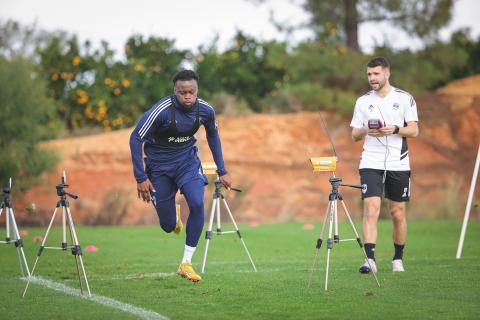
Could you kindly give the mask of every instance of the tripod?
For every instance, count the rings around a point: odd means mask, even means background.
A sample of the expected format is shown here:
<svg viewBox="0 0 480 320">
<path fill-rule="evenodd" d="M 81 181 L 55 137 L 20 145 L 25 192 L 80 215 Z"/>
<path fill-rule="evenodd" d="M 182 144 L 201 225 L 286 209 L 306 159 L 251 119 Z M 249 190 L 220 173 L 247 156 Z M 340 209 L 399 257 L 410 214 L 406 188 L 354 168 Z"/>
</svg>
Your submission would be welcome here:
<svg viewBox="0 0 480 320">
<path fill-rule="evenodd" d="M 209 242 L 212 237 L 212 226 L 215 215 L 216 217 L 217 225 L 216 234 L 219 235 L 231 233 L 235 233 L 236 232 L 242 243 L 246 253 L 252 265 L 255 272 L 257 272 L 257 270 L 237 225 L 230 209 L 221 191 L 222 185 L 217 175 L 217 177 L 214 183 L 215 185 L 215 190 L 213 194 L 213 200 L 210 215 L 209 223 L 208 228 L 205 235 L 206 241 L 205 251 L 202 262 L 202 267 L 201 272 L 204 273 L 208 250 L 209 246 Z M 221 231 L 220 212 L 220 199 L 222 199 L 225 206 L 236 231 Z M 241 190 L 234 188 L 229 188 L 234 191 L 241 192 Z"/>
<path fill-rule="evenodd" d="M 60 199 L 57 203 L 44 238 L 38 251 L 36 260 L 31 273 L 32 277 L 40 257 L 44 249 L 55 249 L 65 251 L 69 248 L 75 257 L 75 259 L 78 277 L 80 284 L 81 293 L 83 294 L 84 289 L 83 288 L 82 279 L 80 274 L 79 261 L 81 267 L 86 288 L 89 296 L 91 296 L 91 294 L 82 257 L 82 250 L 79 243 L 75 229 L 73 220 L 70 209 L 69 203 L 67 199 L 67 195 L 74 199 L 78 199 L 77 195 L 66 192 L 64 189 L 70 185 L 66 184 L 65 172 L 60 183 L 56 186 L 57 194 L 60 198 Z M 56 215 L 57 209 L 62 206 L 62 240 L 61 247 L 46 247 L 45 245 L 49 233 Z M 67 242 L 66 229 L 67 219 L 69 228 L 72 245 L 68 246 Z M 23 293 L 24 297 L 30 282 L 30 277 Z"/>
<path fill-rule="evenodd" d="M 361 186 L 346 184 L 341 184 L 342 179 L 337 177 L 333 174 L 329 181 L 332 187 L 326 212 L 319 239 L 317 240 L 316 247 L 316 251 L 308 283 L 308 287 L 311 287 L 313 273 L 315 270 L 317 264 L 319 251 L 323 241 L 324 232 L 326 227 L 327 217 L 329 221 L 329 227 L 327 243 L 327 255 L 325 279 L 325 292 L 328 288 L 328 279 L 330 258 L 330 254 L 334 244 L 345 241 L 357 241 L 362 252 L 370 268 L 373 269 L 369 261 L 363 248 L 363 244 L 357 232 L 350 215 L 341 195 L 338 190 L 339 186 L 344 186 L 361 189 Z M 338 229 L 337 200 L 340 200 L 346 216 L 356 237 L 355 239 L 348 239 L 340 240 Z M 372 273 L 378 286 L 380 286 L 376 274 Z M 333 228 L 334 230 L 334 236 L 332 240 L 332 237 Z"/>
<path fill-rule="evenodd" d="M 14 243 L 17 250 L 18 258 L 22 276 L 25 276 L 24 267 L 29 278 L 30 277 L 30 273 L 29 269 L 24 252 L 23 247 L 23 241 L 20 236 L 16 222 L 15 217 L 12 206 L 10 195 L 12 183 L 12 179 L 10 178 L 8 187 L 3 188 L 3 202 L 0 211 L 0 217 L 4 209 L 6 210 L 5 214 L 6 222 L 6 236 L 5 241 L 0 241 L 0 243 L 9 244 Z M 11 221 L 14 238 L 12 241 L 10 238 L 10 219 Z"/>
</svg>

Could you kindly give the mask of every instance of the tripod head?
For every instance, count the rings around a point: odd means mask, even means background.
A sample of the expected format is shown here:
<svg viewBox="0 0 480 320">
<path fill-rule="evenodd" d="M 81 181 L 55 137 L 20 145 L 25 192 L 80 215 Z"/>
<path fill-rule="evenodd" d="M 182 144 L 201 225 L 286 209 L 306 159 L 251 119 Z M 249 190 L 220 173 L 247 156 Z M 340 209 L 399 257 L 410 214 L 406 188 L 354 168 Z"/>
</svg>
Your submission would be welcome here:
<svg viewBox="0 0 480 320">
<path fill-rule="evenodd" d="M 334 176 L 332 176 L 329 180 L 330 183 L 332 187 L 332 190 L 329 196 L 329 200 L 343 199 L 342 198 L 342 197 L 338 190 L 340 186 L 344 186 L 348 187 L 361 189 L 362 187 L 358 185 L 345 184 L 339 183 L 343 181 L 342 180 L 341 178 Z"/>
<path fill-rule="evenodd" d="M 339 183 L 342 182 L 342 178 L 336 177 L 334 176 L 329 179 L 330 183 L 332 186 L 332 188 L 334 188 L 338 189 L 339 186 L 346 187 L 354 188 L 358 189 L 362 189 L 362 186 L 360 186 L 355 184 L 351 184 Z"/>
<path fill-rule="evenodd" d="M 226 188 L 219 179 L 218 177 L 214 182 L 215 186 L 215 191 L 219 193 L 222 187 Z M 242 190 L 237 188 L 231 187 L 227 190 L 230 190 L 238 192 L 242 192 Z"/>
<path fill-rule="evenodd" d="M 216 175 L 216 178 L 214 182 L 215 186 L 215 191 L 216 195 L 221 194 L 221 190 L 222 186 L 224 187 L 219 178 L 217 171 L 217 167 L 215 163 L 213 162 L 202 162 L 202 170 L 205 175 Z M 227 190 L 232 190 L 238 192 L 242 192 L 242 190 L 237 188 L 229 187 L 231 188 Z"/>
<path fill-rule="evenodd" d="M 2 189 L 3 193 L 3 198 L 5 203 L 9 203 L 10 201 L 10 196 L 12 184 L 12 178 L 9 178 L 9 183 L 8 187 L 5 187 Z"/>
<path fill-rule="evenodd" d="M 362 186 L 358 185 L 347 184 L 343 184 L 339 183 L 343 180 L 341 178 L 333 176 L 333 177 L 330 178 L 329 181 L 331 183 L 332 187 L 332 189 L 338 189 L 339 186 L 344 186 L 353 188 L 362 189 Z"/>
<path fill-rule="evenodd" d="M 68 183 L 67 185 L 66 183 L 65 174 L 64 172 L 64 176 L 62 176 L 60 184 L 56 185 L 57 195 L 63 199 L 65 199 L 67 195 L 74 199 L 77 199 L 78 197 L 77 195 L 70 193 L 66 192 L 64 189 L 69 187 Z"/>
</svg>

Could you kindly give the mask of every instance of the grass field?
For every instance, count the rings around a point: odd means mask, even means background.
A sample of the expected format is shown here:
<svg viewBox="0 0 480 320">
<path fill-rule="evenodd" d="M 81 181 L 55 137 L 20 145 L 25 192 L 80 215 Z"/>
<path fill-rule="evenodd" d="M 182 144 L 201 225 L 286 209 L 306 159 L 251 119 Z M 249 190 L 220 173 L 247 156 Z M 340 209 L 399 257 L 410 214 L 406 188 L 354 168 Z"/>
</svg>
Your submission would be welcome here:
<svg viewBox="0 0 480 320">
<path fill-rule="evenodd" d="M 20 296 L 26 282 L 21 278 L 16 251 L 13 245 L 0 245 L 0 285 L 2 296 L 0 303 L 0 318 L 5 319 L 216 319 L 471 319 L 478 319 L 480 314 L 480 221 L 470 220 L 461 260 L 454 259 L 462 221 L 445 221 L 410 221 L 408 242 L 405 254 L 406 273 L 391 273 L 391 259 L 393 248 L 391 241 L 391 222 L 381 220 L 376 254 L 381 288 L 377 287 L 372 276 L 358 274 L 357 270 L 362 261 L 362 254 L 356 242 L 343 242 L 334 246 L 331 256 L 329 290 L 324 292 L 326 249 L 322 247 L 312 288 L 308 289 L 307 284 L 321 223 L 314 223 L 314 230 L 305 230 L 303 222 L 254 226 L 240 225 L 243 236 L 259 271 L 255 274 L 237 235 L 213 236 L 210 245 L 204 280 L 198 284 L 190 283 L 174 274 L 182 255 L 185 235 L 164 234 L 159 227 L 93 227 L 77 226 L 78 237 L 83 248 L 92 244 L 100 249 L 96 252 L 84 252 L 84 258 L 93 298 L 79 297 L 79 285 L 72 253 L 55 250 L 45 250 L 34 273 L 38 280 L 31 284 L 25 299 Z M 45 229 L 28 229 L 29 235 L 24 237 L 27 260 L 32 268 L 39 245 L 31 240 L 36 235 L 44 236 Z M 203 235 L 193 262 L 199 272 L 205 243 Z M 60 229 L 54 229 L 48 239 L 48 244 L 56 246 L 60 244 Z M 345 223 L 340 225 L 340 237 L 351 238 L 353 233 Z M 5 227 L 0 228 L 0 239 L 5 237 Z"/>
</svg>

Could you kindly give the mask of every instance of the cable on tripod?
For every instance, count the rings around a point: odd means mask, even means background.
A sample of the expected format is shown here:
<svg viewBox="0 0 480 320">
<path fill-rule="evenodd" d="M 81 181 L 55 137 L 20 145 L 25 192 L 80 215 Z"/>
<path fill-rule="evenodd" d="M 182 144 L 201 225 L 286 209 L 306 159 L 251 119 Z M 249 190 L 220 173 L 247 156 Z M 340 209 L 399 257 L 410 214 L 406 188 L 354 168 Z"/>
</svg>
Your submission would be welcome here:
<svg viewBox="0 0 480 320">
<path fill-rule="evenodd" d="M 334 156 L 338 158 L 336 150 L 334 144 L 332 140 L 329 132 L 325 122 L 320 112 L 319 114 L 321 121 L 321 123 L 326 133 L 331 145 L 333 150 Z"/>
</svg>

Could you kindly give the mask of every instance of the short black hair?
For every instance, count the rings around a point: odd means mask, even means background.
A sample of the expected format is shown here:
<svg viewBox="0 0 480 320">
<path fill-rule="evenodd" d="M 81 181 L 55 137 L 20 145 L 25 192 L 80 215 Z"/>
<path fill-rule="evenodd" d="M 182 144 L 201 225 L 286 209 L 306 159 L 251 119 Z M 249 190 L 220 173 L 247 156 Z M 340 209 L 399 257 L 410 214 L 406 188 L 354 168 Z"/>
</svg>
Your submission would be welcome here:
<svg viewBox="0 0 480 320">
<path fill-rule="evenodd" d="M 379 66 L 380 66 L 383 68 L 390 68 L 390 64 L 386 58 L 382 57 L 375 57 L 368 62 L 367 67 L 372 68 Z"/>
<path fill-rule="evenodd" d="M 184 69 L 186 70 L 182 70 L 175 74 L 175 75 L 173 78 L 173 84 L 176 85 L 174 84 L 178 81 L 183 81 L 194 80 L 198 83 L 199 82 L 199 78 L 197 74 L 192 70 Z"/>
</svg>

